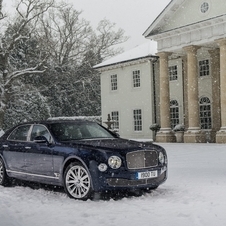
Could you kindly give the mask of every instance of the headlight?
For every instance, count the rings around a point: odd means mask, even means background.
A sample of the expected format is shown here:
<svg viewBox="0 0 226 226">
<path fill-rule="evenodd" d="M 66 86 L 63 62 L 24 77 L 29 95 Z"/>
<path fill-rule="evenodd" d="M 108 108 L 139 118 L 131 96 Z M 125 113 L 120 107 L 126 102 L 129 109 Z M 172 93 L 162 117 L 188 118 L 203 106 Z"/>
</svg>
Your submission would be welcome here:
<svg viewBox="0 0 226 226">
<path fill-rule="evenodd" d="M 120 158 L 117 156 L 111 156 L 108 160 L 108 162 L 109 166 L 113 169 L 117 169 L 121 166 L 122 162 Z"/>
<path fill-rule="evenodd" d="M 159 161 L 162 165 L 165 161 L 165 158 L 163 153 L 161 151 L 159 154 Z"/>
</svg>

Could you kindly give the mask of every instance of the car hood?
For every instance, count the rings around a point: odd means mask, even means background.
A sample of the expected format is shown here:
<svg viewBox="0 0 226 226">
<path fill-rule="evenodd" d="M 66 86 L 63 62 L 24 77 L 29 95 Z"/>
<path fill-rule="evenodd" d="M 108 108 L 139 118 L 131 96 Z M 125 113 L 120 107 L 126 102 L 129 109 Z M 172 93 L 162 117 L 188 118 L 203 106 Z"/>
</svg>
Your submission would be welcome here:
<svg viewBox="0 0 226 226">
<path fill-rule="evenodd" d="M 86 140 L 72 141 L 68 142 L 72 145 L 78 145 L 82 147 L 87 147 L 107 150 L 112 151 L 130 151 L 134 150 L 151 149 L 159 149 L 159 146 L 155 145 L 150 142 L 138 142 L 136 141 L 119 138 L 114 138 L 112 139 L 94 139 Z"/>
</svg>

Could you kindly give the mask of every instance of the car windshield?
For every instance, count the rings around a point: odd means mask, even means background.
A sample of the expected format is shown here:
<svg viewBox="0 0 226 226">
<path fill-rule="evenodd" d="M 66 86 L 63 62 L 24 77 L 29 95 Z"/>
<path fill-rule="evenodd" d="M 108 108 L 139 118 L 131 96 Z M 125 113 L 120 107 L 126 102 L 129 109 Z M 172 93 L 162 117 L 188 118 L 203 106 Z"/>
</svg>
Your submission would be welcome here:
<svg viewBox="0 0 226 226">
<path fill-rule="evenodd" d="M 59 122 L 61 123 L 57 123 L 51 124 L 50 129 L 57 140 L 62 141 L 75 140 L 88 139 L 107 138 L 114 138 L 114 136 L 109 132 L 99 125 L 100 124 L 89 122 Z"/>
</svg>

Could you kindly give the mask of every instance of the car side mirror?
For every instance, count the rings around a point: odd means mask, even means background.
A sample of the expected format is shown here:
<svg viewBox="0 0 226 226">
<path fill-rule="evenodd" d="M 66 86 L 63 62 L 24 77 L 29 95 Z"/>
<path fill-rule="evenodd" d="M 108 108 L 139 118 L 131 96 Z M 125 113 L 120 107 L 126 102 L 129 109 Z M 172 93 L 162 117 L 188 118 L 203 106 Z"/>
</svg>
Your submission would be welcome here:
<svg viewBox="0 0 226 226">
<path fill-rule="evenodd" d="M 37 136 L 36 138 L 35 136 L 34 142 L 37 143 L 47 143 L 48 144 L 49 143 L 46 137 L 44 136 Z"/>
<path fill-rule="evenodd" d="M 118 138 L 120 138 L 120 134 L 119 133 L 114 131 L 113 134 Z"/>
</svg>

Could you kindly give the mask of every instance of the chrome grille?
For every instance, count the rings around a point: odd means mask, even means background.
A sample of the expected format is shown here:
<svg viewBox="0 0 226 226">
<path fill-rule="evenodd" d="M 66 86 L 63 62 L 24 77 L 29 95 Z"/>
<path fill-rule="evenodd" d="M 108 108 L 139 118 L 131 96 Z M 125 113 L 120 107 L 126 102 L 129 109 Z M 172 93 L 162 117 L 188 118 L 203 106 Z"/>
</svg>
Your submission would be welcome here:
<svg viewBox="0 0 226 226">
<path fill-rule="evenodd" d="M 126 157 L 127 165 L 128 169 L 138 169 L 145 168 L 154 167 L 158 165 L 158 154 L 156 151 L 150 150 L 144 150 L 140 151 L 136 151 L 128 153 L 127 153 Z"/>
</svg>

